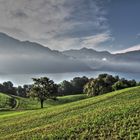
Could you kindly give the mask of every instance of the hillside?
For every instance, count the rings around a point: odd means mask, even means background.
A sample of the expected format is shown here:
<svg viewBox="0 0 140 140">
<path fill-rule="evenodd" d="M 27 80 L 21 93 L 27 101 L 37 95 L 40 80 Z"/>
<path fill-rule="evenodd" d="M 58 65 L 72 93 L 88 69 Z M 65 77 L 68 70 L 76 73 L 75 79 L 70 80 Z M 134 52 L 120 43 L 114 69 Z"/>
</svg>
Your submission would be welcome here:
<svg viewBox="0 0 140 140">
<path fill-rule="evenodd" d="M 43 109 L 22 111 L 4 112 L 0 116 L 0 139 L 5 140 L 10 140 L 14 139 L 18 140 L 29 140 L 35 139 L 39 140 L 52 139 L 95 139 L 136 139 L 136 140 L 140 139 L 140 103 L 140 87 L 136 87 L 134 88 L 126 89 L 87 99 L 66 104 Z"/>
<path fill-rule="evenodd" d="M 11 97 L 5 94 L 1 93 L 0 94 L 0 110 L 8 110 L 14 107 L 13 105 L 12 107 L 12 102 L 15 102 L 15 100 Z M 14 103 L 13 104 L 14 106 Z"/>
<path fill-rule="evenodd" d="M 0 110 L 10 110 L 8 111 L 13 110 L 13 111 L 16 110 L 27 110 L 40 109 L 40 102 L 37 101 L 39 100 L 35 100 L 31 98 L 24 98 L 16 96 L 12 96 L 12 97 L 2 93 L 0 93 Z M 45 101 L 44 106 L 46 108 L 53 106 L 59 105 L 67 103 L 74 102 L 80 100 L 82 100 L 88 98 L 85 94 L 80 94 L 78 95 L 72 95 L 60 97 L 57 97 L 58 100 L 55 101 L 50 99 L 50 100 Z M 12 102 L 10 105 L 10 101 L 13 100 L 15 101 L 15 104 L 13 108 L 12 106 Z M 1 114 L 4 112 L 0 113 Z"/>
</svg>

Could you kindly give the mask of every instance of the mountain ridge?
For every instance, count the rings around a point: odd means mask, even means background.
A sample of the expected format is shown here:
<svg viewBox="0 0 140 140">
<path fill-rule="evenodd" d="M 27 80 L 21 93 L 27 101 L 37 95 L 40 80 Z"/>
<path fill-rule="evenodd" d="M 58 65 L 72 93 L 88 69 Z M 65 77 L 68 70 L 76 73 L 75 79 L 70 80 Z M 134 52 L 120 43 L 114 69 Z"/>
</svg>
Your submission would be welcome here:
<svg viewBox="0 0 140 140">
<path fill-rule="evenodd" d="M 1 32 L 0 33 L 0 42 L 1 44 L 2 40 L 8 39 L 6 40 L 12 40 L 13 41 L 14 40 L 16 42 L 26 44 L 31 44 L 35 47 L 36 46 L 42 48 L 46 48 L 44 49 L 58 52 L 63 52 L 63 53 L 71 51 L 90 51 L 100 53 L 106 53 L 114 55 L 124 54 L 136 52 L 134 53 L 139 52 L 140 52 L 140 50 L 129 51 L 124 53 L 125 52 L 121 53 L 115 53 L 115 54 L 108 51 L 98 51 L 94 49 L 85 47 L 78 49 L 69 49 L 61 51 L 57 50 L 53 49 L 55 50 L 49 48 L 49 47 L 43 45 L 39 43 L 26 40 L 24 41 L 22 41 L 11 36 L 5 33 Z"/>
<path fill-rule="evenodd" d="M 44 47 L 44 46 L 37 43 L 32 42 L 28 41 L 20 41 L 17 39 L 15 39 L 5 34 L 1 33 L 0 34 L 0 62 L 1 66 L 0 71 L 2 73 L 26 73 L 24 74 L 31 73 L 56 73 L 71 72 L 86 71 L 91 69 L 85 64 L 84 64 L 78 60 L 71 60 L 70 57 L 66 56 L 60 52 L 55 50 L 52 50 L 47 47 Z"/>
<path fill-rule="evenodd" d="M 140 66 L 139 62 L 140 60 L 140 51 L 136 51 L 119 54 L 113 54 L 107 51 L 97 51 L 93 49 L 89 48 L 73 49 L 62 51 L 57 50 L 53 50 L 40 44 L 34 42 L 26 41 L 21 41 L 3 33 L 0 33 L 0 65 L 1 63 L 0 73 L 26 73 L 24 74 L 31 73 L 59 73 L 72 72 L 93 71 L 99 71 L 97 70 L 103 71 L 107 70 L 108 71 L 118 71 L 135 72 L 139 72 Z"/>
</svg>

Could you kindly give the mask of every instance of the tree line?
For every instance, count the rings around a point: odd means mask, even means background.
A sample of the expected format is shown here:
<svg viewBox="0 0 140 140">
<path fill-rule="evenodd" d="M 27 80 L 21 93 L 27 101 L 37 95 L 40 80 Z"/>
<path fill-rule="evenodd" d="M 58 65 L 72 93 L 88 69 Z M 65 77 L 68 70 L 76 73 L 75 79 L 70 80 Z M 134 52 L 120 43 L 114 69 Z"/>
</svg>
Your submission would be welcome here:
<svg viewBox="0 0 140 140">
<path fill-rule="evenodd" d="M 138 83 L 134 80 L 128 80 L 124 78 L 119 78 L 119 76 L 114 76 L 106 74 L 100 74 L 97 78 L 93 79 L 95 78 L 91 78 L 87 84 L 86 82 L 86 86 L 85 84 L 83 92 L 87 94 L 89 96 L 96 96 L 110 92 L 117 90 L 118 90 L 131 87 L 139 86 L 140 84 L 140 83 Z"/>
<path fill-rule="evenodd" d="M 0 84 L 0 92 L 6 93 L 6 94 L 19 96 L 29 98 L 27 97 L 32 97 L 37 99 L 40 101 L 41 107 L 42 108 L 43 108 L 43 104 L 45 100 L 50 99 L 57 100 L 56 96 L 62 96 L 69 95 L 80 94 L 84 93 L 88 95 L 89 96 L 96 96 L 100 95 L 117 90 L 118 90 L 130 87 L 139 86 L 140 86 L 140 83 L 138 83 L 134 80 L 128 80 L 124 78 L 119 78 L 119 76 L 114 76 L 107 74 L 101 74 L 96 78 L 88 78 L 84 76 L 82 77 L 76 77 L 69 81 L 64 80 L 64 81 L 58 84 L 54 83 L 54 81 L 49 79 L 48 77 L 34 78 L 33 79 L 33 84 L 31 85 L 26 85 L 22 86 L 14 87 L 12 82 L 9 81 L 2 84 Z"/>
<path fill-rule="evenodd" d="M 4 82 L 0 84 L 0 92 L 10 95 L 14 95 L 22 97 L 27 97 L 27 94 L 30 90 L 32 86 L 33 85 L 26 85 L 15 87 L 13 83 L 10 81 L 6 81 L 8 82 Z"/>
</svg>

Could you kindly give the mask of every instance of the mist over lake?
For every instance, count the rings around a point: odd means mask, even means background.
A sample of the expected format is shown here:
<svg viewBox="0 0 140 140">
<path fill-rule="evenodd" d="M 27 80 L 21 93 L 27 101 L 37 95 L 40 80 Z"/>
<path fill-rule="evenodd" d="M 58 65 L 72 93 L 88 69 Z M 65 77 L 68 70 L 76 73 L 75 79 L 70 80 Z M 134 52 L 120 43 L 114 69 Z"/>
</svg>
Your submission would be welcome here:
<svg viewBox="0 0 140 140">
<path fill-rule="evenodd" d="M 79 77 L 86 76 L 90 78 L 93 77 L 93 78 L 98 76 L 99 74 L 106 73 L 116 76 L 114 75 L 117 75 L 122 78 L 126 78 L 132 80 L 130 79 L 135 79 L 136 81 L 140 81 L 140 73 L 131 73 L 115 72 L 99 71 L 90 71 L 88 72 L 78 72 L 62 73 L 45 74 L 18 74 L 2 75 L 1 73 L 0 77 L 0 81 L 1 83 L 5 81 L 12 81 L 16 86 L 21 85 L 28 84 L 32 84 L 32 78 L 42 77 L 46 76 L 53 80 L 57 83 L 59 83 L 63 81 L 63 80 L 67 80 L 69 81 L 73 79 L 75 77 Z"/>
</svg>

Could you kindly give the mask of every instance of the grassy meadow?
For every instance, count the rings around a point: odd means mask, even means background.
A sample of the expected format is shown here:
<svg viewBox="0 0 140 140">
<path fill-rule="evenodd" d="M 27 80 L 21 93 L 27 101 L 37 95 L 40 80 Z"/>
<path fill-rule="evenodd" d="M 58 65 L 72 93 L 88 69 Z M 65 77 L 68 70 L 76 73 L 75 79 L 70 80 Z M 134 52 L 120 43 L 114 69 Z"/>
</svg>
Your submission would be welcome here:
<svg viewBox="0 0 140 140">
<path fill-rule="evenodd" d="M 9 110 L 11 107 L 10 102 L 12 98 L 12 97 L 2 93 L 0 93 L 0 111 L 5 110 Z"/>
<path fill-rule="evenodd" d="M 132 140 L 139 140 L 140 138 L 140 87 L 134 87 L 106 94 L 99 96 L 86 99 L 86 95 L 74 95 L 70 96 L 62 97 L 56 102 L 52 101 L 46 101 L 44 109 L 39 109 L 39 104 L 36 100 L 31 102 L 31 99 L 15 98 L 18 102 L 16 108 L 18 110 L 2 111 L 0 114 L 0 140 L 30 140 L 63 139 L 88 139 L 115 140 L 119 139 Z"/>
</svg>

